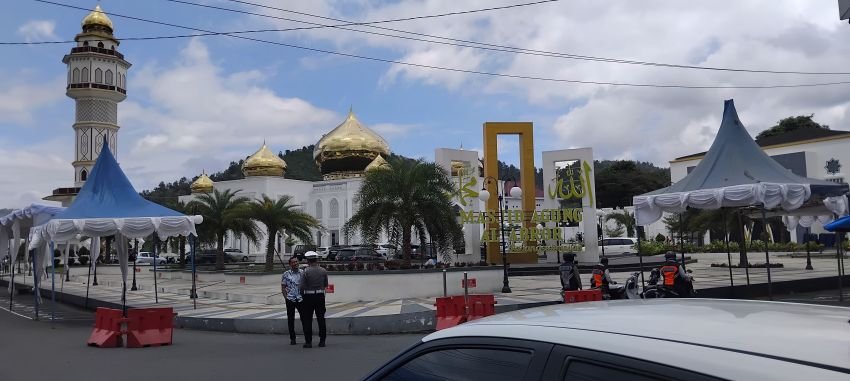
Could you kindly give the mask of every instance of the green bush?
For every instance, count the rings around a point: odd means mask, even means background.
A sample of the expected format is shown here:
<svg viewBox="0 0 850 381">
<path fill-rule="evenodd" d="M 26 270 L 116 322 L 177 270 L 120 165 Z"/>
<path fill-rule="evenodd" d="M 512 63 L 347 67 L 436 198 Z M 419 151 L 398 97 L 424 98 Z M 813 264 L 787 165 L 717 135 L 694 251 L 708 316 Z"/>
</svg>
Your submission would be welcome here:
<svg viewBox="0 0 850 381">
<path fill-rule="evenodd" d="M 656 235 L 655 240 L 657 242 L 661 243 L 666 242 L 666 237 L 662 234 L 660 233 Z"/>
</svg>

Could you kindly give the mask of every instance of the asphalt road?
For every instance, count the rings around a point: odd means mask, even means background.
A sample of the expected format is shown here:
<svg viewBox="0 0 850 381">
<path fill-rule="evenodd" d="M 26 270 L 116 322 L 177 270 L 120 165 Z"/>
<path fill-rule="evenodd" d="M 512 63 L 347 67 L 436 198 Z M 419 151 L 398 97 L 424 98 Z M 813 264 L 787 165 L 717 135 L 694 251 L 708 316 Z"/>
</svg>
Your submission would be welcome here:
<svg viewBox="0 0 850 381">
<path fill-rule="evenodd" d="M 182 330 L 175 330 L 173 346 L 134 349 L 122 348 L 103 349 L 86 346 L 92 323 L 92 313 L 61 305 L 57 307 L 58 315 L 65 317 L 52 324 L 49 320 L 49 305 L 42 309 L 39 322 L 32 320 L 32 296 L 20 297 L 14 309 L 19 315 L 8 312 L 8 296 L 3 286 L 0 298 L 0 380 L 53 379 L 97 381 L 102 380 L 143 381 L 194 380 L 278 380 L 289 379 L 322 381 L 327 380 L 357 380 L 373 369 L 420 339 L 422 335 L 329 336 L 327 348 L 304 349 L 300 345 L 290 346 L 288 336 L 236 334 Z"/>
</svg>

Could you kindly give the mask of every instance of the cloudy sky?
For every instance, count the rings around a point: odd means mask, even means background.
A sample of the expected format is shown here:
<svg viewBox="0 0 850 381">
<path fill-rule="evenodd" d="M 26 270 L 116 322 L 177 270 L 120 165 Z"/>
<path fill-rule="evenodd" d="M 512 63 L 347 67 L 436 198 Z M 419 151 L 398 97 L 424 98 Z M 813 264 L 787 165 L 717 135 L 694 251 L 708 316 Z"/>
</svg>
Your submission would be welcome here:
<svg viewBox="0 0 850 381">
<path fill-rule="evenodd" d="M 753 135 L 786 116 L 815 113 L 815 120 L 837 129 L 850 129 L 850 85 L 769 89 L 690 89 L 601 85 L 501 77 L 380 62 L 224 36 L 123 42 L 120 49 L 133 64 L 128 77 L 128 99 L 119 105 L 119 160 L 138 189 L 150 188 L 158 182 L 223 169 L 228 162 L 252 153 L 265 139 L 275 152 L 310 144 L 341 121 L 351 105 L 362 121 L 381 133 L 398 154 L 432 159 L 436 147 L 481 149 L 481 124 L 486 121 L 534 121 L 537 161 L 541 151 L 591 146 L 599 159 L 636 159 L 664 165 L 673 158 L 708 148 L 718 127 L 723 99 L 734 98 L 742 119 Z M 241 35 L 273 42 L 399 62 L 528 77 L 640 84 L 703 86 L 766 86 L 850 81 L 850 75 L 771 74 L 687 69 L 573 59 L 564 54 L 698 66 L 780 71 L 827 72 L 850 71 L 850 25 L 840 21 L 835 0 L 704 0 L 564 0 L 516 8 L 381 24 L 410 34 L 361 26 L 348 28 L 445 42 L 441 44 L 328 28 Z M 38 200 L 56 187 L 72 186 L 73 102 L 64 96 L 66 70 L 61 60 L 72 44 L 1 46 L 0 147 L 0 207 L 16 207 Z M 118 38 L 184 35 L 194 31 L 118 17 L 125 15 L 216 32 L 292 28 L 340 22 L 227 0 L 185 0 L 191 2 L 257 14 L 253 15 L 160 0 L 102 0 L 102 6 L 112 17 Z M 522 3 L 530 0 L 493 0 L 309 1 L 249 0 L 254 3 L 326 17 L 361 22 L 430 15 Z M 31 0 L 20 0 L 7 4 L 0 17 L 1 42 L 72 41 L 86 12 Z M 459 40 L 548 52 L 528 54 L 445 44 Z M 96 0 L 54 0 L 60 3 L 91 9 Z M 505 146 L 501 156 L 516 164 L 516 148 Z"/>
</svg>

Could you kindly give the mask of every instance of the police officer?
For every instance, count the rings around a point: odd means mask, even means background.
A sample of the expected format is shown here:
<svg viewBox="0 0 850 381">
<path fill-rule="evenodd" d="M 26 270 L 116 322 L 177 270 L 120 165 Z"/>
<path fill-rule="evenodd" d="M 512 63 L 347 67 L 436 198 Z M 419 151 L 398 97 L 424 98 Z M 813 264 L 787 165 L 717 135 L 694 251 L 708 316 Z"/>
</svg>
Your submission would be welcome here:
<svg viewBox="0 0 850 381">
<path fill-rule="evenodd" d="M 603 294 L 606 298 L 609 297 L 609 286 L 616 283 L 611 277 L 608 267 L 609 261 L 607 257 L 602 257 L 599 263 L 594 266 L 592 272 L 591 287 L 601 289 Z"/>
<path fill-rule="evenodd" d="M 575 253 L 570 252 L 563 254 L 563 262 L 559 267 L 560 279 L 563 291 L 573 291 L 582 289 L 582 285 L 578 268 L 575 262 Z"/>
<path fill-rule="evenodd" d="M 318 322 L 319 336 L 319 347 L 325 347 L 326 343 L 326 329 L 325 314 L 326 310 L 325 301 L 325 291 L 328 286 L 328 280 L 327 271 L 323 268 L 318 266 L 318 254 L 313 251 L 308 251 L 304 255 L 308 262 L 308 267 L 303 271 L 300 286 L 303 297 L 303 304 L 302 327 L 305 337 L 305 341 L 304 348 L 312 348 L 312 320 L 314 311 Z"/>
<path fill-rule="evenodd" d="M 681 297 L 685 297 L 689 296 L 690 292 L 689 284 L 691 279 L 687 273 L 676 258 L 676 254 L 669 250 L 665 255 L 665 261 L 659 269 L 660 277 L 664 287 L 674 291 Z"/>
</svg>

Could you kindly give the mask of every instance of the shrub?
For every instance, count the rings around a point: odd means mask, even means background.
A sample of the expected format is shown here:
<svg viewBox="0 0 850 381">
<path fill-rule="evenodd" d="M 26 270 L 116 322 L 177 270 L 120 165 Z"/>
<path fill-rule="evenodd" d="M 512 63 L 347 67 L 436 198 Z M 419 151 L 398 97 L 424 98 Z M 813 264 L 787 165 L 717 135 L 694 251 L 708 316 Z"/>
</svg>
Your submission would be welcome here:
<svg viewBox="0 0 850 381">
<path fill-rule="evenodd" d="M 656 235 L 655 240 L 657 242 L 661 243 L 666 242 L 666 237 L 662 234 L 660 233 Z"/>
</svg>

